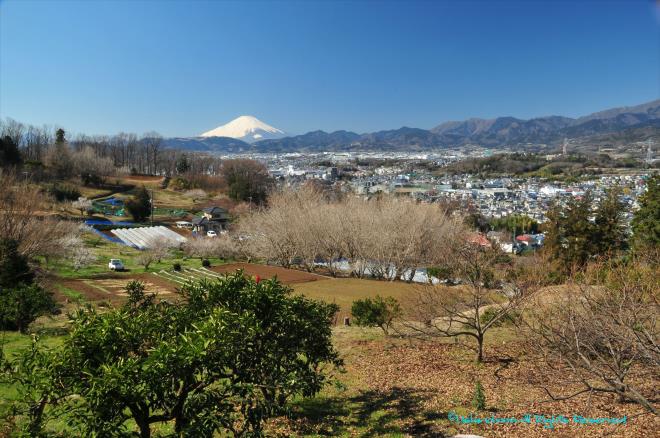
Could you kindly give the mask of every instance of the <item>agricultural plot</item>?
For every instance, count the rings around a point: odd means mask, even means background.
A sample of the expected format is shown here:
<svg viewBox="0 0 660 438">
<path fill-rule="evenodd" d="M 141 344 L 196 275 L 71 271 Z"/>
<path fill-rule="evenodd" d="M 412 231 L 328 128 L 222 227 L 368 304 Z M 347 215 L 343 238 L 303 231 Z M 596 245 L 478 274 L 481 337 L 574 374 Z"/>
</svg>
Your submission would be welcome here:
<svg viewBox="0 0 660 438">
<path fill-rule="evenodd" d="M 151 274 L 140 274 L 129 277 L 115 277 L 88 279 L 80 279 L 64 280 L 59 283 L 59 289 L 60 293 L 56 293 L 55 298 L 61 301 L 72 298 L 74 294 L 82 301 L 93 302 L 97 302 L 104 301 L 115 304 L 125 301 L 127 295 L 125 291 L 126 284 L 132 280 L 138 280 L 144 283 L 147 291 L 155 293 L 158 297 L 167 298 L 175 295 L 175 288 L 171 282 L 165 281 Z M 61 291 L 69 291 L 65 294 Z"/>
<path fill-rule="evenodd" d="M 215 266 L 210 268 L 213 272 L 222 274 L 234 272 L 239 269 L 243 270 L 246 276 L 258 276 L 262 279 L 269 279 L 275 277 L 284 284 L 292 284 L 312 282 L 313 281 L 329 279 L 329 277 L 318 274 L 305 272 L 292 269 L 288 269 L 276 266 L 265 265 L 246 263 L 235 263 L 223 265 Z"/>
<path fill-rule="evenodd" d="M 178 286 L 181 286 L 191 282 L 202 280 L 214 280 L 222 277 L 223 275 L 214 272 L 206 268 L 202 267 L 203 268 L 184 268 L 180 271 L 166 270 L 161 270 L 152 274 L 163 280 L 174 283 Z"/>
</svg>

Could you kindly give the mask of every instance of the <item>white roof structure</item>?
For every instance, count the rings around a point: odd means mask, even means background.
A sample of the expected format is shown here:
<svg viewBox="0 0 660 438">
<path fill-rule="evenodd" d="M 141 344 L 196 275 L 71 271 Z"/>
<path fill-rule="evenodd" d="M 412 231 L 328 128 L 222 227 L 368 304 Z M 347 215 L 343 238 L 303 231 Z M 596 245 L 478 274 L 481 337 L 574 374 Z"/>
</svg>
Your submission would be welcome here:
<svg viewBox="0 0 660 438">
<path fill-rule="evenodd" d="M 155 242 L 165 241 L 170 247 L 176 247 L 188 240 L 186 238 L 171 230 L 163 226 L 157 226 L 153 227 L 131 228 L 112 229 L 111 233 L 115 235 L 127 245 L 142 250 L 152 248 Z"/>
</svg>

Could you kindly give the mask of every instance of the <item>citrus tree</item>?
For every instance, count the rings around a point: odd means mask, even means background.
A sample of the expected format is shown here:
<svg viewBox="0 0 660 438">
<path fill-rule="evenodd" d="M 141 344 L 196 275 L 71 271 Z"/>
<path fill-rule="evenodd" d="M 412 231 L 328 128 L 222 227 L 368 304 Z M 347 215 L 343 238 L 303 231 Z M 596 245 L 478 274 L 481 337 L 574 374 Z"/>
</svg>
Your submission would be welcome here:
<svg viewBox="0 0 660 438">
<path fill-rule="evenodd" d="M 213 282 L 204 281 L 184 287 L 178 302 L 160 301 L 153 295 L 145 293 L 143 284 L 134 281 L 127 285 L 128 302 L 120 308 L 102 312 L 90 308 L 79 310 L 73 315 L 71 332 L 61 348 L 49 351 L 35 347 L 7 365 L 8 371 L 23 389 L 24 396 L 18 408 L 22 426 L 32 435 L 40 433 L 51 420 L 65 421 L 74 432 L 86 436 L 104 436 L 131 435 L 137 430 L 140 437 L 149 437 L 159 424 L 173 427 L 177 436 L 212 436 L 216 432 L 237 436 L 262 434 L 263 421 L 283 408 L 293 395 L 310 396 L 316 394 L 329 379 L 324 367 L 341 365 L 331 342 L 331 320 L 337 310 L 336 306 L 291 295 L 289 289 L 275 280 L 256 282 L 239 272 Z"/>
</svg>

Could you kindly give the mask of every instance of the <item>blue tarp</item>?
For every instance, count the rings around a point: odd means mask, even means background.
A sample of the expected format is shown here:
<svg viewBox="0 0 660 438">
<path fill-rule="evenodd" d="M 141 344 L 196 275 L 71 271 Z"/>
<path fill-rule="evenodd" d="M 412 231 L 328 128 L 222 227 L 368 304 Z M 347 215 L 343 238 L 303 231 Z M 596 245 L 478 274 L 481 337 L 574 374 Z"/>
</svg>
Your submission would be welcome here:
<svg viewBox="0 0 660 438">
<path fill-rule="evenodd" d="M 92 227 L 92 231 L 98 235 L 111 242 L 119 244 L 125 245 L 127 244 L 120 239 L 119 238 L 110 236 L 100 231 L 93 228 Z"/>
<path fill-rule="evenodd" d="M 124 204 L 123 200 L 112 197 L 106 199 L 104 200 L 98 202 L 100 202 L 112 205 L 113 206 L 123 206 Z"/>
<path fill-rule="evenodd" d="M 114 222 L 107 219 L 88 219 L 84 221 L 86 225 L 94 226 L 95 225 L 109 225 L 126 226 L 130 226 L 135 225 L 135 223 L 128 221 L 118 221 Z"/>
</svg>

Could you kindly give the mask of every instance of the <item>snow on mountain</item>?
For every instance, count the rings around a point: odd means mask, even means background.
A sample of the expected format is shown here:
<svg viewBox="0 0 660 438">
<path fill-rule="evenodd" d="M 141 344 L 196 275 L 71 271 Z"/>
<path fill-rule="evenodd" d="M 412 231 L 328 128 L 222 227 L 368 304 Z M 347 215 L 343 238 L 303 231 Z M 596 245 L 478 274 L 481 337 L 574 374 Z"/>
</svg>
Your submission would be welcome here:
<svg viewBox="0 0 660 438">
<path fill-rule="evenodd" d="M 250 143 L 266 139 L 278 139 L 287 136 L 284 132 L 267 124 L 252 116 L 245 115 L 237 118 L 226 124 L 201 134 L 200 137 L 228 137 L 238 139 Z"/>
</svg>

